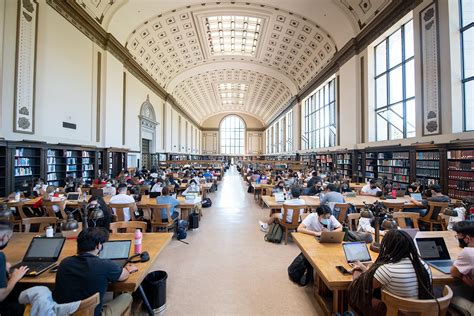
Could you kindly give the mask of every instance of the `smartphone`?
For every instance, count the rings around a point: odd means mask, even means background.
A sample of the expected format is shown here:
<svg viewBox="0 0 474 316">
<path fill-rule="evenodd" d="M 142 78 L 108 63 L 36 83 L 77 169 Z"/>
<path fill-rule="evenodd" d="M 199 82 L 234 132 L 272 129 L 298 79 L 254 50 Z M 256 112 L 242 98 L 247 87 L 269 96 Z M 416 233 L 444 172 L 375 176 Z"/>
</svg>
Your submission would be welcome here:
<svg viewBox="0 0 474 316">
<path fill-rule="evenodd" d="M 51 273 L 56 273 L 58 269 L 58 266 L 56 266 L 52 268 L 48 271 Z"/>
<path fill-rule="evenodd" d="M 340 266 L 336 266 L 336 269 L 340 272 L 345 275 L 349 275 L 352 273 L 345 268 L 346 267 Z"/>
</svg>

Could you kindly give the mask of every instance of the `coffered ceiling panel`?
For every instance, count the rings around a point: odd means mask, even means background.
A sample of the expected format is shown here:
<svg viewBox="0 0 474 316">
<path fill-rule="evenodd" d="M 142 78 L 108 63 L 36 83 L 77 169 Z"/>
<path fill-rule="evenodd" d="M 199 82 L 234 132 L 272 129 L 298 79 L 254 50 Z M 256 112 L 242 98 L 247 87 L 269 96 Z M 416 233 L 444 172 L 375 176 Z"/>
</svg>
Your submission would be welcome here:
<svg viewBox="0 0 474 316">
<path fill-rule="evenodd" d="M 282 110 L 292 96 L 290 90 L 281 82 L 267 75 L 253 71 L 241 69 L 231 69 L 227 70 L 220 70 L 210 71 L 193 76 L 185 80 L 176 86 L 172 94 L 182 107 L 186 111 L 200 123 L 208 117 L 220 112 L 227 112 L 232 111 L 249 114 L 261 118 L 266 123 Z M 202 106 L 196 106 L 197 103 Z"/>
<path fill-rule="evenodd" d="M 356 29 L 357 30 L 361 30 L 373 20 L 379 12 L 380 12 L 393 0 L 335 0 L 341 7 L 351 19 Z"/>
</svg>

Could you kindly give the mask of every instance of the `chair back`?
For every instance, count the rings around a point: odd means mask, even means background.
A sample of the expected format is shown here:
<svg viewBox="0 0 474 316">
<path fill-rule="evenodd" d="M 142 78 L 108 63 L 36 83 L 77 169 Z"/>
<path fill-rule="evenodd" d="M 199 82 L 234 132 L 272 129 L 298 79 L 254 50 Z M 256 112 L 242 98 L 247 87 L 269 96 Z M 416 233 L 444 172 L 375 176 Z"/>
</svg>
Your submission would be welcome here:
<svg viewBox="0 0 474 316">
<path fill-rule="evenodd" d="M 265 184 L 261 186 L 262 188 L 262 195 L 269 196 L 273 195 L 272 194 L 273 186 L 268 184 Z"/>
<path fill-rule="evenodd" d="M 39 224 L 38 233 L 43 233 L 46 227 L 51 226 L 52 226 L 55 231 L 55 229 L 58 222 L 58 218 L 56 217 L 28 217 L 30 218 L 26 218 L 22 219 L 22 224 L 23 224 L 25 228 L 24 232 L 31 232 L 31 225 Z"/>
<path fill-rule="evenodd" d="M 148 195 L 149 191 L 150 193 L 151 187 L 150 185 L 149 185 L 141 185 L 140 188 L 140 195 Z"/>
<path fill-rule="evenodd" d="M 66 219 L 67 217 L 65 210 L 66 204 L 66 200 L 57 201 L 43 200 L 43 207 L 45 208 L 46 212 L 49 217 L 58 217 L 58 215 L 56 214 L 60 214 L 62 219 Z M 56 206 L 60 209 L 58 213 L 54 212 L 54 206 Z"/>
<path fill-rule="evenodd" d="M 300 211 L 301 209 L 305 209 L 306 205 L 287 205 L 283 205 L 282 219 L 280 222 L 281 225 L 288 228 L 297 228 L 299 224 L 300 216 Z M 292 210 L 292 219 L 291 223 L 287 223 L 286 219 L 289 210 Z"/>
<path fill-rule="evenodd" d="M 135 202 L 132 202 L 128 203 L 109 203 L 109 206 L 115 214 L 117 218 L 117 221 L 125 221 L 124 218 L 124 209 L 129 209 L 130 217 L 131 220 L 136 220 L 135 217 L 135 212 L 137 209 L 136 203 Z"/>
<path fill-rule="evenodd" d="M 407 219 L 411 219 L 411 220 L 413 224 L 413 228 L 419 228 L 418 221 L 419 217 L 420 217 L 419 213 L 409 212 L 396 212 L 392 213 L 392 215 L 395 220 L 396 220 L 400 228 L 407 228 L 406 218 Z"/>
<path fill-rule="evenodd" d="M 442 230 L 446 230 L 446 226 L 445 221 L 442 217 L 441 219 L 439 215 L 444 213 L 445 209 L 449 207 L 449 202 L 438 202 L 428 201 L 428 210 L 425 216 L 419 218 L 420 221 L 429 224 L 430 227 L 429 230 L 433 231 L 433 225 L 437 224 L 441 226 Z"/>
<path fill-rule="evenodd" d="M 142 221 L 119 221 L 121 222 L 116 222 L 110 223 L 110 229 L 112 233 L 134 233 L 136 229 L 141 229 L 142 232 L 145 233 L 147 228 L 147 223 Z"/>
<path fill-rule="evenodd" d="M 172 226 L 173 224 L 173 218 L 172 220 L 170 211 L 171 209 L 171 205 L 169 204 L 155 204 L 151 205 L 147 205 L 151 212 L 151 216 L 150 223 L 151 223 L 152 229 L 156 227 L 159 228 L 166 228 Z M 161 214 L 163 208 L 167 211 L 166 212 L 167 221 L 163 221 Z"/>
<path fill-rule="evenodd" d="M 81 301 L 78 310 L 71 315 L 75 316 L 93 316 L 95 313 L 95 309 L 100 302 L 100 296 L 98 292 L 91 296 L 86 299 L 82 300 Z"/>
<path fill-rule="evenodd" d="M 350 204 L 346 203 L 336 203 L 334 206 L 334 208 L 338 208 L 340 210 L 338 218 L 338 220 L 341 224 L 342 223 L 346 221 L 346 218 L 347 212 L 350 206 Z"/>
<path fill-rule="evenodd" d="M 347 220 L 349 225 L 349 229 L 353 231 L 357 231 L 358 225 L 359 220 L 361 216 L 360 213 L 352 213 L 347 215 Z"/>
<path fill-rule="evenodd" d="M 385 207 L 394 212 L 400 212 L 405 208 L 405 204 L 403 203 L 395 202 L 391 202 L 388 200 L 387 200 L 382 203 L 386 206 Z"/>
<path fill-rule="evenodd" d="M 384 290 L 382 292 L 382 300 L 385 304 L 387 308 L 386 316 L 398 316 L 400 311 L 413 315 L 414 312 L 416 315 L 425 316 L 438 315 L 442 316 L 446 315 L 447 310 L 451 300 L 453 293 L 449 286 L 445 285 L 443 292 L 443 297 L 437 299 L 437 301 L 433 299 L 427 300 L 407 299 L 391 294 Z"/>
<path fill-rule="evenodd" d="M 23 208 L 25 203 L 20 201 L 21 202 L 12 201 L 11 202 L 7 202 L 7 207 L 10 208 L 15 208 L 15 219 L 22 220 L 23 218 L 27 218 L 26 214 L 24 213 Z"/>
</svg>

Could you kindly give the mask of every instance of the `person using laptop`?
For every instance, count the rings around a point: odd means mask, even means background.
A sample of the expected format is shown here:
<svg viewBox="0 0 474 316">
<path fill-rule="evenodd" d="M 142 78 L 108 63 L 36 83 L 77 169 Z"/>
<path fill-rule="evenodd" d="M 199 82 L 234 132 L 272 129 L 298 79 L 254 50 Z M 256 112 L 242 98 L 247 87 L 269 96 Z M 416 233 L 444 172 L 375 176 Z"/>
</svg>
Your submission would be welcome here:
<svg viewBox="0 0 474 316">
<path fill-rule="evenodd" d="M 156 197 L 156 203 L 159 204 L 167 204 L 171 205 L 170 212 L 171 219 L 174 220 L 179 217 L 179 212 L 174 208 L 179 205 L 179 201 L 175 198 L 171 196 L 168 187 L 164 187 L 161 192 L 161 196 Z M 162 209 L 161 212 L 161 217 L 163 221 L 167 221 L 168 220 L 166 212 L 166 209 Z"/>
<path fill-rule="evenodd" d="M 77 255 L 66 258 L 60 263 L 56 274 L 55 289 L 53 295 L 53 299 L 58 303 L 62 304 L 85 299 L 98 292 L 100 295 L 100 302 L 95 311 L 94 316 L 105 315 L 112 315 L 112 311 L 117 315 L 121 315 L 132 302 L 132 298 L 130 294 L 121 294 L 111 301 L 104 304 L 104 294 L 106 293 L 109 282 L 117 282 L 124 281 L 129 277 L 130 273 L 136 272 L 137 268 L 133 265 L 129 264 L 123 267 L 109 259 L 103 259 L 98 256 L 109 237 L 109 232 L 105 229 L 101 227 L 89 227 L 81 232 L 77 239 Z"/>
<path fill-rule="evenodd" d="M 1 251 L 0 252 L 0 315 L 23 315 L 23 306 L 18 303 L 18 298 L 20 291 L 15 289 L 15 287 L 19 280 L 28 272 L 28 267 L 24 266 L 14 269 L 10 274 L 9 272 L 11 265 L 6 259 L 5 254 Z M 13 233 L 13 226 L 10 221 L 0 220 L 0 250 L 4 249 L 8 244 Z"/>
<path fill-rule="evenodd" d="M 118 204 L 135 203 L 135 199 L 131 196 L 127 194 L 127 184 L 121 183 L 118 187 L 118 194 L 112 197 L 109 202 L 111 204 Z M 130 221 L 131 217 L 129 208 L 124 208 L 123 211 L 124 221 Z M 114 209 L 113 210 L 114 215 L 116 211 L 115 209 Z"/>
<path fill-rule="evenodd" d="M 116 195 L 116 191 L 115 186 L 114 188 L 111 182 L 112 181 L 108 181 L 102 189 L 104 197 L 105 196 L 112 196 Z"/>
<path fill-rule="evenodd" d="M 332 214 L 330 207 L 326 205 L 323 205 L 317 208 L 316 213 L 312 213 L 307 216 L 300 224 L 297 229 L 298 232 L 300 232 L 316 236 L 320 236 L 322 232 L 337 231 L 342 231 L 342 226 L 339 222 Z"/>
<path fill-rule="evenodd" d="M 324 205 L 329 204 L 330 207 L 333 208 L 333 214 L 337 219 L 338 217 L 340 212 L 340 208 L 334 208 L 332 206 L 337 203 L 345 203 L 345 201 L 344 197 L 338 190 L 337 186 L 333 183 L 329 183 L 326 187 L 326 192 L 322 198 L 320 200 L 320 205 Z"/>
<path fill-rule="evenodd" d="M 197 182 L 193 179 L 191 181 L 190 179 L 189 185 L 182 194 L 184 196 L 189 193 L 198 193 L 200 192 L 200 188 Z"/>
<path fill-rule="evenodd" d="M 377 193 L 382 191 L 381 190 L 377 185 L 377 183 L 375 179 L 370 179 L 369 183 L 368 183 L 364 186 L 362 188 L 360 192 L 360 195 L 367 196 L 377 196 Z"/>
<path fill-rule="evenodd" d="M 300 187 L 294 186 L 291 190 L 292 199 L 284 201 L 284 205 L 298 206 L 299 205 L 305 205 L 305 201 L 302 199 L 300 199 L 301 191 Z M 259 221 L 260 229 L 264 232 L 268 231 L 270 225 L 277 221 L 283 220 L 283 213 L 275 213 L 266 221 L 268 222 Z M 293 210 L 288 208 L 286 219 L 286 223 L 291 223 L 293 215 Z M 300 208 L 300 215 L 304 213 L 304 208 Z"/>
<path fill-rule="evenodd" d="M 460 245 L 463 249 L 459 254 L 458 258 L 454 260 L 453 265 L 451 268 L 451 275 L 458 280 L 452 287 L 454 294 L 451 303 L 456 307 L 464 311 L 468 311 L 472 315 L 474 315 L 474 223 L 469 221 L 462 221 L 454 224 L 453 229 L 456 233 L 456 238 L 458 238 Z"/>
<path fill-rule="evenodd" d="M 421 217 L 426 215 L 427 211 L 428 203 L 429 201 L 436 202 L 450 202 L 450 198 L 442 193 L 441 186 L 436 184 L 430 186 L 431 197 L 424 199 L 418 200 L 412 197 L 410 198 L 410 202 L 417 206 L 419 208 L 406 208 L 402 211 L 407 212 L 415 212 L 419 213 Z M 437 218 L 440 211 L 432 213 L 434 217 Z"/>
<path fill-rule="evenodd" d="M 350 306 L 359 314 L 364 315 L 385 315 L 386 308 L 382 301 L 378 298 L 374 297 L 374 290 L 380 288 L 400 297 L 412 299 L 433 299 L 434 297 L 431 271 L 427 263 L 422 260 L 412 239 L 405 231 L 393 229 L 388 231 L 382 241 L 379 255 L 373 264 L 366 266 L 359 262 L 354 264 L 353 275 L 353 281 L 348 289 Z"/>
</svg>

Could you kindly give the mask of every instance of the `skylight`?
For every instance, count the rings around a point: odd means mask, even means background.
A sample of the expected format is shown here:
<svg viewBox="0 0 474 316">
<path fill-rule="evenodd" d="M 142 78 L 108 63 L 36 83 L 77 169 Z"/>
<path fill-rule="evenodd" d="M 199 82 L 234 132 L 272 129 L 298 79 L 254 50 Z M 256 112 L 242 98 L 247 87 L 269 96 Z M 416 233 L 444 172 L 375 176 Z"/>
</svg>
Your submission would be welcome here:
<svg viewBox="0 0 474 316">
<path fill-rule="evenodd" d="M 248 85 L 243 83 L 221 83 L 217 85 L 219 97 L 220 97 L 223 106 L 235 105 L 240 106 L 244 105 L 244 101 L 246 94 L 247 89 L 248 91 Z"/>
<path fill-rule="evenodd" d="M 212 56 L 227 55 L 234 55 L 255 56 L 257 44 L 260 35 L 261 19 L 256 17 L 242 16 L 212 16 L 206 18 L 206 25 L 207 39 L 210 46 L 210 53 Z"/>
</svg>

